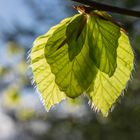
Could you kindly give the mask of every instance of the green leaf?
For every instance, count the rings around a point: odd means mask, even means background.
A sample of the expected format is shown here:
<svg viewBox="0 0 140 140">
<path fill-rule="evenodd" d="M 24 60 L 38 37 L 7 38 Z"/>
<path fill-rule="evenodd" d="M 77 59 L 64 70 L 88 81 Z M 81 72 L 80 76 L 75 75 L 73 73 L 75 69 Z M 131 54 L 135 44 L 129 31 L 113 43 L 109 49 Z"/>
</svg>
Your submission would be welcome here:
<svg viewBox="0 0 140 140">
<path fill-rule="evenodd" d="M 90 98 L 91 106 L 96 108 L 101 111 L 104 116 L 107 116 L 110 108 L 114 104 L 125 88 L 127 83 L 130 78 L 134 63 L 134 55 L 127 36 L 117 23 L 114 21 L 112 19 L 107 13 L 103 12 L 93 11 L 95 12 L 88 13 L 78 14 L 71 18 L 68 18 L 64 20 L 57 25 L 50 29 L 48 33 L 36 39 L 34 46 L 31 53 L 32 67 L 34 79 L 43 99 L 45 105 L 48 110 L 49 108 L 55 104 L 68 97 L 75 98 L 86 92 Z"/>
<path fill-rule="evenodd" d="M 102 71 L 106 73 L 111 77 L 115 71 L 116 67 L 117 67 L 117 63 L 116 59 L 117 55 L 118 40 L 120 36 L 120 27 L 110 21 L 110 18 L 106 19 L 106 17 L 101 17 L 101 15 L 97 15 L 97 13 L 93 12 L 88 16 L 87 27 L 87 33 L 88 43 L 90 50 L 89 52 L 92 59 L 97 67 L 98 68 Z"/>
<path fill-rule="evenodd" d="M 49 64 L 48 64 L 44 55 L 45 42 L 48 40 L 48 36 L 53 32 L 53 28 L 49 33 L 36 39 L 36 42 L 35 40 L 34 45 L 31 52 L 31 59 L 32 63 L 31 65 L 35 82 L 38 89 L 41 95 L 41 97 L 46 108 L 48 110 L 54 105 L 58 103 L 66 98 L 66 94 L 65 96 L 64 92 L 60 91 L 58 87 L 55 82 L 55 77 L 53 73 L 51 71 Z"/>
<path fill-rule="evenodd" d="M 84 46 L 76 57 L 74 53 L 74 57 L 73 60 L 70 60 L 69 55 L 69 47 L 67 43 L 66 30 L 69 23 L 64 25 L 63 24 L 59 24 L 56 29 L 51 36 L 49 36 L 47 43 L 46 41 L 45 53 L 46 59 L 47 61 L 50 65 L 52 73 L 55 75 L 56 80 L 55 80 L 61 91 L 65 92 L 68 97 L 74 98 L 80 95 L 88 89 L 94 78 L 95 78 L 97 69 L 96 68 L 92 60 L 90 59 L 89 54 L 89 50 L 88 46 Z M 80 46 L 75 46 L 78 47 Z"/>
<path fill-rule="evenodd" d="M 48 31 L 48 32 L 52 33 L 47 37 L 49 37 L 45 42 L 44 40 L 45 48 L 45 55 L 47 56 L 51 55 L 56 51 L 60 49 L 66 42 L 65 33 L 66 28 L 71 19 L 72 18 L 68 18 L 62 21 L 57 25 L 52 28 Z"/>
<path fill-rule="evenodd" d="M 78 55 L 81 50 L 85 42 L 86 34 L 86 25 L 85 27 L 86 21 L 86 17 L 84 15 L 80 14 L 78 15 L 77 15 L 73 17 L 72 18 L 70 22 L 67 27 L 66 32 L 67 42 L 68 44 L 69 58 L 71 62 L 75 57 L 76 56 Z"/>
<path fill-rule="evenodd" d="M 96 108 L 96 109 L 101 111 L 104 116 L 108 116 L 108 112 L 111 107 L 116 101 L 121 94 L 125 88 L 129 79 L 130 79 L 131 73 L 133 69 L 134 65 L 134 55 L 127 36 L 123 31 L 121 31 L 121 35 L 119 39 L 119 45 L 117 49 L 117 67 L 112 77 L 110 77 L 106 74 L 102 72 L 99 70 L 95 80 L 90 88 L 89 93 L 89 95 L 91 99 L 91 106 Z"/>
</svg>

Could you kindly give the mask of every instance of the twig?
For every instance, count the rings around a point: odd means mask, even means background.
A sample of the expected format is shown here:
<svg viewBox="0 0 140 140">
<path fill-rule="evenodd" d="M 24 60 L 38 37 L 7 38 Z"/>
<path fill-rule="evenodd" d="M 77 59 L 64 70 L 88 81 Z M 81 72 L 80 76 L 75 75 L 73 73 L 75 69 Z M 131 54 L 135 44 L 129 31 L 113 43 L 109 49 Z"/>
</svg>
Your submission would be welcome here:
<svg viewBox="0 0 140 140">
<path fill-rule="evenodd" d="M 140 19 L 140 11 L 128 10 L 130 9 L 122 8 L 118 7 L 104 4 L 89 0 L 72 0 L 72 1 L 81 3 L 82 4 L 89 6 L 91 8 L 93 8 L 93 10 L 97 9 L 98 10 L 105 11 L 109 11 L 110 12 L 122 14 L 135 17 L 139 17 Z"/>
</svg>

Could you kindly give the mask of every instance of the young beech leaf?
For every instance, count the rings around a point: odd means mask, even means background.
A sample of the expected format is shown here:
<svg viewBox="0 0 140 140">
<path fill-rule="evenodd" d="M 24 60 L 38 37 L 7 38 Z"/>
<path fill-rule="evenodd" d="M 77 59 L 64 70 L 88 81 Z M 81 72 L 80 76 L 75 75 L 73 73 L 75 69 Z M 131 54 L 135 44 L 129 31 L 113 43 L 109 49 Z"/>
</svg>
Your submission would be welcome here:
<svg viewBox="0 0 140 140">
<path fill-rule="evenodd" d="M 98 68 L 102 71 L 106 73 L 111 77 L 115 71 L 117 66 L 117 62 L 116 60 L 117 54 L 118 40 L 120 36 L 120 27 L 115 24 L 111 21 L 104 18 L 102 18 L 95 13 L 91 11 L 90 16 L 88 16 L 87 27 L 87 34 L 89 49 L 90 50 L 89 52 L 90 56 L 94 62 L 97 67 Z"/>
<path fill-rule="evenodd" d="M 96 108 L 101 111 L 104 116 L 107 116 L 109 110 L 114 103 L 121 94 L 130 78 L 133 67 L 134 55 L 127 36 L 122 30 L 118 24 L 114 22 L 110 16 L 106 12 L 93 11 L 90 13 L 84 13 L 78 14 L 73 17 L 65 19 L 57 25 L 50 29 L 48 33 L 36 39 L 31 54 L 32 68 L 35 82 L 40 92 L 47 110 L 48 109 L 55 104 L 68 97 L 74 98 L 79 96 L 85 92 L 89 97 L 91 102 L 91 106 Z"/>
<path fill-rule="evenodd" d="M 69 55 L 69 47 L 67 43 L 66 30 L 66 29 L 69 24 L 70 23 L 63 25 L 64 24 L 59 24 L 56 29 L 51 36 L 49 36 L 45 46 L 45 53 L 46 59 L 51 68 L 52 73 L 55 75 L 55 80 L 61 91 L 65 92 L 68 97 L 74 98 L 80 95 L 87 90 L 92 82 L 96 75 L 97 70 L 93 62 L 89 56 L 89 50 L 88 46 L 83 46 L 81 50 L 78 55 L 74 57 L 73 60 L 70 60 Z M 77 48 L 80 46 L 76 46 Z"/>
<path fill-rule="evenodd" d="M 56 27 L 53 27 L 48 33 L 43 36 L 40 37 L 35 40 L 34 45 L 32 49 L 30 57 L 31 57 L 31 65 L 33 73 L 33 78 L 34 76 L 35 83 L 40 93 L 43 100 L 43 102 L 47 110 L 48 110 L 54 105 L 58 103 L 66 98 L 66 96 L 64 92 L 60 91 L 55 81 L 55 75 L 51 72 L 50 65 L 47 63 L 44 52 L 45 46 L 48 39 L 48 36 L 51 36 L 54 31 Z M 63 24 L 67 22 L 70 19 L 65 19 L 63 22 Z"/>
<path fill-rule="evenodd" d="M 86 16 L 85 16 L 81 14 L 79 15 L 77 15 L 73 17 L 72 18 L 70 22 L 67 27 L 66 32 L 67 42 L 68 44 L 69 58 L 71 62 L 77 55 L 81 50 L 85 42 L 86 34 L 86 25 L 85 27 L 86 21 Z"/>
<path fill-rule="evenodd" d="M 104 116 L 107 116 L 108 112 L 111 107 L 115 102 L 121 94 L 125 88 L 127 83 L 130 78 L 134 65 L 134 55 L 127 36 L 123 31 L 121 31 L 121 35 L 119 39 L 119 44 L 117 50 L 117 67 L 112 77 L 110 77 L 106 74 L 99 70 L 98 69 L 98 73 L 92 85 L 89 90 L 89 95 L 91 99 L 91 106 L 98 110 L 100 110 Z"/>
</svg>

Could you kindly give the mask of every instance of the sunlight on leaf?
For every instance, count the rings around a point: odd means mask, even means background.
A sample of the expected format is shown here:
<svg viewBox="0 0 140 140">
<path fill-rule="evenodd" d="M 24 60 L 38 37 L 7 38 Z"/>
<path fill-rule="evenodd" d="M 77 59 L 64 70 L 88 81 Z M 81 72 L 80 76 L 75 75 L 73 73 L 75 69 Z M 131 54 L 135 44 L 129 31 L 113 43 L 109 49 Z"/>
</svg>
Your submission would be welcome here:
<svg viewBox="0 0 140 140">
<path fill-rule="evenodd" d="M 66 34 L 68 46 L 69 58 L 71 62 L 75 57 L 75 55 L 76 57 L 78 53 L 79 54 L 81 50 L 82 49 L 85 42 L 86 36 L 86 25 L 85 27 L 86 21 L 86 17 L 84 15 L 78 14 L 80 15 L 76 15 L 73 17 L 72 18 L 70 22 L 67 27 L 66 32 Z"/>
<path fill-rule="evenodd" d="M 67 18 L 52 28 L 44 35 L 36 39 L 34 46 L 31 53 L 31 63 L 34 79 L 42 98 L 45 105 L 48 111 L 54 104 L 61 102 L 60 101 L 69 97 L 73 99 L 85 93 L 89 96 L 91 102 L 91 106 L 100 111 L 104 116 L 108 115 L 109 110 L 116 101 L 123 91 L 125 89 L 126 85 L 130 78 L 134 63 L 134 55 L 128 38 L 123 29 L 112 19 L 110 15 L 105 12 L 95 11 L 87 14 L 85 13 L 78 14 L 70 18 Z"/>
<path fill-rule="evenodd" d="M 59 24 L 57 28 L 51 36 L 49 36 L 45 46 L 46 46 L 45 50 L 45 54 L 47 62 L 49 63 L 52 71 L 52 73 L 54 73 L 56 78 L 56 82 L 60 89 L 60 90 L 65 92 L 68 97 L 74 98 L 80 95 L 86 91 L 89 87 L 96 75 L 96 68 L 92 60 L 90 59 L 89 54 L 89 50 L 88 46 L 84 46 L 79 53 L 72 59 L 74 60 L 70 60 L 69 55 L 69 47 L 67 43 L 66 30 L 66 29 L 69 24 L 69 23 L 64 25 L 63 24 Z M 80 46 L 75 46 L 78 47 Z"/>
<path fill-rule="evenodd" d="M 65 99 L 66 97 L 64 93 L 60 91 L 58 87 L 55 82 L 55 78 L 54 74 L 52 74 L 50 67 L 45 58 L 44 54 L 44 50 L 45 46 L 44 42 L 46 42 L 48 38 L 48 35 L 45 35 L 37 39 L 34 43 L 34 47 L 32 49 L 31 55 L 32 65 L 32 69 L 35 82 L 43 100 L 43 102 L 47 110 L 48 110 L 54 105 Z"/>
<path fill-rule="evenodd" d="M 109 20 L 103 19 L 101 18 L 93 12 L 90 15 L 88 18 L 87 25 L 87 33 L 88 43 L 90 50 L 89 52 L 92 59 L 97 67 L 98 68 L 102 71 L 106 73 L 110 76 L 112 76 L 115 71 L 117 65 L 116 58 L 117 54 L 118 40 L 120 36 L 120 27 L 116 25 Z"/>
<path fill-rule="evenodd" d="M 91 99 L 91 106 L 98 110 L 102 110 L 101 111 L 105 117 L 106 116 L 108 115 L 108 112 L 111 107 L 116 101 L 121 94 L 125 88 L 129 79 L 130 79 L 131 73 L 133 69 L 134 65 L 134 55 L 127 36 L 122 30 L 121 32 L 121 36 L 119 39 L 119 45 L 117 51 L 117 67 L 115 72 L 113 76 L 111 77 L 104 73 L 99 70 L 99 71 L 95 80 L 94 81 L 92 86 L 89 92 L 89 95 Z"/>
</svg>

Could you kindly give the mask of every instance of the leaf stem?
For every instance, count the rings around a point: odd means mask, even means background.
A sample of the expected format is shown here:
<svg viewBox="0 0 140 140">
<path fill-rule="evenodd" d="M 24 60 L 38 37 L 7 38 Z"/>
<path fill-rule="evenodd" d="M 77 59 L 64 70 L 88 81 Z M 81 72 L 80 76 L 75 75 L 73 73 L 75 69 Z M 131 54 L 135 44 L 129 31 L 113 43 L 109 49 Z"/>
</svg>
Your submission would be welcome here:
<svg viewBox="0 0 140 140">
<path fill-rule="evenodd" d="M 135 17 L 139 17 L 140 19 L 140 11 L 128 10 L 130 9 L 122 8 L 118 7 L 104 4 L 89 0 L 72 0 L 72 1 L 81 3 L 82 4 L 89 6 L 92 10 L 93 7 L 93 10 L 97 9 L 98 10 L 105 11 L 109 11 L 110 12 L 122 14 Z"/>
</svg>

